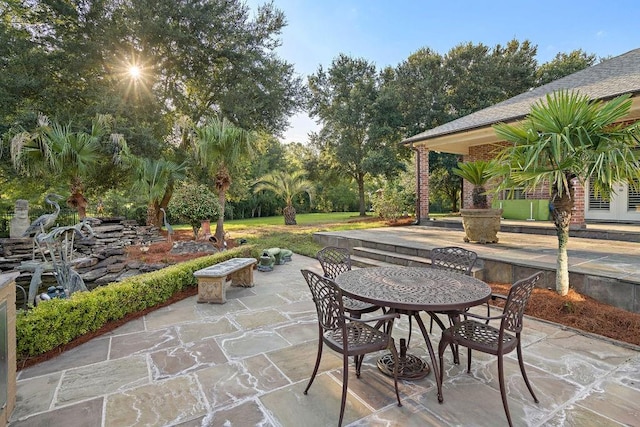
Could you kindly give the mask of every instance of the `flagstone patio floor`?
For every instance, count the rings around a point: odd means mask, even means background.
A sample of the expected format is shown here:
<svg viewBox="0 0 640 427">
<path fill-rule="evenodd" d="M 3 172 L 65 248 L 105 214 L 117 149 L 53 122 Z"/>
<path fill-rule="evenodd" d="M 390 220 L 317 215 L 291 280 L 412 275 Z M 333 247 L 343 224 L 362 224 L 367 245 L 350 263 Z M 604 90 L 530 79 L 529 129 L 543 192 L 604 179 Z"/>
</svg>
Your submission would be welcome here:
<svg viewBox="0 0 640 427">
<path fill-rule="evenodd" d="M 255 288 L 229 288 L 226 305 L 198 304 L 194 296 L 155 311 L 48 361 L 18 372 L 17 403 L 10 426 L 97 426 L 324 426 L 337 425 L 341 391 L 341 357 L 325 347 L 321 371 L 307 395 L 302 394 L 313 368 L 317 346 L 316 312 L 300 268 L 320 269 L 317 260 L 294 254 L 292 262 L 276 267 L 273 272 L 255 272 Z M 640 418 L 640 348 L 526 317 L 523 335 L 526 370 L 541 403 L 535 405 L 521 378 L 515 354 L 509 356 L 505 365 L 510 409 L 516 426 L 610 426 L 637 425 Z M 466 373 L 466 351 L 460 352 L 461 365 L 454 365 L 447 351 L 443 404 L 438 403 L 432 374 L 421 380 L 399 382 L 403 407 L 396 406 L 392 379 L 382 375 L 376 366 L 376 354 L 367 357 L 359 380 L 351 370 L 344 426 L 506 426 L 497 379 L 496 358 L 475 353 L 470 375 Z M 410 352 L 428 359 L 423 338 L 414 330 Z M 404 318 L 395 323 L 394 336 L 406 337 L 409 323 Z M 436 347 L 440 334 L 435 328 L 430 338 Z"/>
</svg>

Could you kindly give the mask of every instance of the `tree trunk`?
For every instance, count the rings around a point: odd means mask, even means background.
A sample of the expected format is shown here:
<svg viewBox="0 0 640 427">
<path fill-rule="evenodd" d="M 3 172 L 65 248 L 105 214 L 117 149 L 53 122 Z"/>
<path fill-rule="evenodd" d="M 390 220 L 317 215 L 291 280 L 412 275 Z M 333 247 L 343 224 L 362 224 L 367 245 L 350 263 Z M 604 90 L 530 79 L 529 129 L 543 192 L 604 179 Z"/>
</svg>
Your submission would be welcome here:
<svg viewBox="0 0 640 427">
<path fill-rule="evenodd" d="M 83 185 L 79 177 L 73 177 L 70 188 L 71 195 L 66 201 L 67 205 L 72 208 L 77 210 L 80 221 L 86 217 L 86 209 L 88 205 L 88 200 L 84 197 L 83 192 Z"/>
<path fill-rule="evenodd" d="M 161 228 L 162 224 L 162 213 L 159 209 L 159 207 L 156 203 L 150 202 L 147 207 L 147 214 L 146 225 Z"/>
<path fill-rule="evenodd" d="M 569 192 L 564 192 L 561 198 L 554 189 L 554 192 L 550 204 L 551 215 L 555 226 L 558 238 L 558 249 L 556 279 L 556 290 L 559 295 L 567 295 L 569 288 L 568 256 L 567 251 L 567 247 L 569 236 L 569 228 L 574 201 L 574 188 L 569 179 Z"/>
<path fill-rule="evenodd" d="M 297 225 L 296 218 L 296 212 L 295 208 L 291 205 L 287 205 L 283 210 L 285 225 Z"/>
<path fill-rule="evenodd" d="M 364 177 L 363 175 L 359 175 L 357 179 L 358 190 L 359 200 L 359 215 L 362 216 L 366 216 L 365 194 L 364 183 Z"/>
<path fill-rule="evenodd" d="M 224 189 L 220 189 L 218 194 L 219 198 L 220 210 L 220 214 L 216 226 L 216 230 L 214 235 L 218 242 L 223 242 L 225 233 L 224 230 L 224 218 L 226 198 L 226 193 Z"/>
<path fill-rule="evenodd" d="M 451 203 L 451 212 L 458 212 L 458 203 L 457 203 L 459 198 L 458 191 L 456 191 L 455 194 L 449 194 L 449 196 Z"/>
<path fill-rule="evenodd" d="M 558 253 L 557 260 L 556 283 L 556 289 L 557 293 L 563 296 L 568 295 L 569 285 L 568 261 L 567 246 L 569 235 L 569 230 L 568 227 L 558 231 Z"/>
</svg>

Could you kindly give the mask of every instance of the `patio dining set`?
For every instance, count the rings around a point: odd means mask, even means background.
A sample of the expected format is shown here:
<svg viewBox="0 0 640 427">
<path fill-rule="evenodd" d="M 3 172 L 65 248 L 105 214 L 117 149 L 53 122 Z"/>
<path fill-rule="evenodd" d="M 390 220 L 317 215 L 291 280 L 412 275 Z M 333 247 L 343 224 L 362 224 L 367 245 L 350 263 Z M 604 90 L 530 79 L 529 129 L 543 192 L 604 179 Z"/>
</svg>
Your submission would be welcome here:
<svg viewBox="0 0 640 427">
<path fill-rule="evenodd" d="M 359 377 L 364 356 L 369 353 L 382 352 L 376 364 L 382 373 L 393 378 L 398 407 L 402 406 L 397 379 L 418 380 L 433 372 L 437 390 L 438 402 L 443 403 L 444 352 L 450 347 L 455 365 L 460 363 L 459 347 L 467 347 L 467 372 L 471 372 L 472 350 L 496 356 L 498 364 L 498 377 L 503 406 L 508 424 L 513 425 L 508 404 L 505 384 L 503 356 L 516 350 L 522 377 L 534 401 L 538 400 L 526 374 L 521 343 L 524 310 L 531 294 L 542 273 L 538 272 L 513 284 L 507 296 L 493 294 L 489 285 L 471 275 L 477 258 L 477 253 L 458 247 L 453 246 L 431 249 L 431 268 L 395 266 L 352 269 L 349 250 L 337 247 L 325 247 L 316 255 L 323 271 L 322 275 L 310 270 L 301 270 L 310 289 L 318 318 L 318 347 L 315 365 L 304 394 L 308 394 L 318 371 L 325 345 L 343 356 L 343 379 L 338 425 L 342 425 L 347 396 L 350 358 L 353 358 L 356 376 Z M 415 319 L 427 347 L 430 360 L 426 361 L 410 352 L 411 326 Z M 428 314 L 432 326 L 435 322 L 442 331 L 436 354 L 420 312 Z M 399 339 L 399 349 L 394 339 L 393 322 L 402 316 L 409 317 L 409 335 Z M 503 300 L 502 313 L 492 315 L 489 300 Z M 487 308 L 487 315 L 474 314 L 468 309 L 485 304 Z"/>
</svg>

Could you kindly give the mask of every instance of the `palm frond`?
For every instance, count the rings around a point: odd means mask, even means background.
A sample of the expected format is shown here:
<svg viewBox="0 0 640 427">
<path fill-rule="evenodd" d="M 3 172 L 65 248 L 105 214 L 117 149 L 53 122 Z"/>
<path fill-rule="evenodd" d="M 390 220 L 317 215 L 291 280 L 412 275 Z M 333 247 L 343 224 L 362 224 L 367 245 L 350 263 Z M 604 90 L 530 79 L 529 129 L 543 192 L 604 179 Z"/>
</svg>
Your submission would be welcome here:
<svg viewBox="0 0 640 427">
<path fill-rule="evenodd" d="M 574 91 L 558 91 L 535 103 L 526 119 L 515 125 L 501 123 L 494 126 L 495 133 L 510 144 L 502 150 L 497 159 L 510 167 L 498 189 L 507 189 L 516 186 L 532 190 L 548 182 L 552 191 L 556 192 L 561 196 L 571 189 L 570 179 L 577 178 L 583 183 L 591 180 L 594 190 L 601 194 L 608 194 L 614 183 L 638 177 L 638 150 L 637 127 L 626 127 L 620 123 L 629 113 L 631 103 L 628 94 L 607 102 L 592 101 L 586 96 Z"/>
</svg>

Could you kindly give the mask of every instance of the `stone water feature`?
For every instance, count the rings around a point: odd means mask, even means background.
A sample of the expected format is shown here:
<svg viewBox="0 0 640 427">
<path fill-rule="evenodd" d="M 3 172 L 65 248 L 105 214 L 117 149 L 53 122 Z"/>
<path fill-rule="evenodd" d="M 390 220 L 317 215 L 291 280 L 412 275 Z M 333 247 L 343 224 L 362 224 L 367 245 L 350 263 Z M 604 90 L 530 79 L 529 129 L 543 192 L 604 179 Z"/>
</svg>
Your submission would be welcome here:
<svg viewBox="0 0 640 427">
<path fill-rule="evenodd" d="M 90 225 L 93 236 L 86 232 L 84 238 L 76 237 L 73 243 L 73 268 L 79 275 L 89 289 L 139 274 L 164 268 L 166 264 L 148 264 L 138 261 L 127 261 L 126 247 L 132 245 L 149 244 L 164 240 L 157 227 L 147 226 L 138 226 L 136 221 L 119 218 L 91 218 L 84 221 Z M 8 238 L 0 239 L 0 273 L 20 272 L 15 282 L 27 291 L 37 266 L 43 262 L 42 256 L 34 248 L 33 238 L 25 237 L 23 238 Z M 58 285 L 52 271 L 45 271 L 42 275 L 41 289 Z"/>
</svg>

